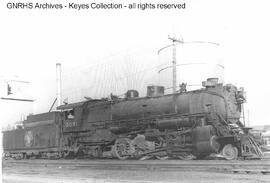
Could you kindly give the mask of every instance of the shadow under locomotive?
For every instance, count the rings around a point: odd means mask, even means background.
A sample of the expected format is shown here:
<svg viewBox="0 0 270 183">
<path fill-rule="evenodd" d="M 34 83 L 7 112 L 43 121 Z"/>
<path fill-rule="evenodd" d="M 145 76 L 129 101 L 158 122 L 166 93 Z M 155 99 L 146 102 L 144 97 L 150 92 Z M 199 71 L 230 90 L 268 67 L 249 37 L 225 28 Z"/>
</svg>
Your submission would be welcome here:
<svg viewBox="0 0 270 183">
<path fill-rule="evenodd" d="M 139 159 L 154 157 L 158 159 L 177 158 L 184 159 L 203 158 L 211 154 L 217 154 L 227 159 L 248 158 L 262 158 L 262 152 L 252 135 L 248 133 L 249 128 L 245 128 L 240 121 L 242 105 L 245 101 L 243 89 L 238 89 L 232 84 L 223 85 L 218 83 L 216 78 L 211 78 L 204 82 L 202 89 L 187 92 L 184 86 L 175 94 L 164 95 L 164 87 L 156 86 L 148 87 L 147 97 L 139 97 L 137 90 L 130 90 L 126 93 L 125 98 L 119 98 L 113 95 L 109 98 L 103 99 L 91 99 L 87 101 L 59 106 L 58 111 L 28 116 L 21 127 L 14 130 L 3 132 L 4 157 L 18 158 L 72 158 L 76 157 L 87 158 L 117 158 L 122 160 L 130 158 Z"/>
</svg>

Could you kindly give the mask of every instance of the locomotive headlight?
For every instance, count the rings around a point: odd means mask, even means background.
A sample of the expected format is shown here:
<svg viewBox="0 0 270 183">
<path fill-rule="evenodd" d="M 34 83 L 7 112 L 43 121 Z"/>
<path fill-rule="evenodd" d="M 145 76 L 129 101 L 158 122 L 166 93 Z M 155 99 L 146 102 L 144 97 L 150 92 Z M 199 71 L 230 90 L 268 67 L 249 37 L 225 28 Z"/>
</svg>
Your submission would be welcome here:
<svg viewBox="0 0 270 183">
<path fill-rule="evenodd" d="M 241 87 L 237 90 L 236 94 L 236 98 L 237 102 L 241 104 L 245 102 L 246 102 L 246 92 L 245 92 L 243 87 Z"/>
</svg>

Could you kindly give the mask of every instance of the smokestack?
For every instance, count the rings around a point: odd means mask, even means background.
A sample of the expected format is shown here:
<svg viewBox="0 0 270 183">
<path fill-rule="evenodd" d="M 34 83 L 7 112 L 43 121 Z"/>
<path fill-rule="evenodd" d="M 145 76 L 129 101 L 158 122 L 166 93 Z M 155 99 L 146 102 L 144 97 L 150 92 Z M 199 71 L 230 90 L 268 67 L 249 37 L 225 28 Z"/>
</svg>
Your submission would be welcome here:
<svg viewBox="0 0 270 183">
<path fill-rule="evenodd" d="M 58 63 L 56 65 L 56 74 L 57 90 L 57 107 L 59 107 L 62 103 L 62 86 L 61 71 L 61 65 L 62 64 Z"/>
</svg>

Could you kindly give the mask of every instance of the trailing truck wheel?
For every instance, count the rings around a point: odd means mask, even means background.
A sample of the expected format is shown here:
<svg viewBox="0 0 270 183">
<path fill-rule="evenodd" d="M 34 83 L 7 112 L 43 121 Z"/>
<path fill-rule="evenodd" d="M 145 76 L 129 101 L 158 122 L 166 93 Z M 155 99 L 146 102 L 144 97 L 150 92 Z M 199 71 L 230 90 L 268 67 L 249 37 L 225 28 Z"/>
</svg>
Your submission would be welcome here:
<svg viewBox="0 0 270 183">
<path fill-rule="evenodd" d="M 224 146 L 221 152 L 222 157 L 223 156 L 228 160 L 233 160 L 237 159 L 238 155 L 238 149 L 234 146 L 232 144 L 228 144 Z"/>
<path fill-rule="evenodd" d="M 122 139 L 117 139 L 115 142 L 113 149 L 114 154 L 118 159 L 123 160 L 124 160 L 129 158 L 131 154 L 130 154 L 132 146 L 130 142 L 131 142 L 130 139 L 126 138 L 120 138 Z"/>
</svg>

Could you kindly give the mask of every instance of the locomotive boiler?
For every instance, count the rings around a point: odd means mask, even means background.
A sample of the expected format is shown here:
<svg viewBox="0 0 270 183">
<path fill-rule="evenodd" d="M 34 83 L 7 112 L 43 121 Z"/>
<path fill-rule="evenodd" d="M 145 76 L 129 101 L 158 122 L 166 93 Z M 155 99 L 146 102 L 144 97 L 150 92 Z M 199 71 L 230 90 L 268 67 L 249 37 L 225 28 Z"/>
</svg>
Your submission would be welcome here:
<svg viewBox="0 0 270 183">
<path fill-rule="evenodd" d="M 240 121 L 242 104 L 245 100 L 243 89 L 239 89 L 233 85 L 229 84 L 225 85 L 219 84 L 216 78 L 211 78 L 203 83 L 203 88 L 198 90 L 188 91 L 183 86 L 177 93 L 165 95 L 163 86 L 148 86 L 147 97 L 139 97 L 139 93 L 135 90 L 129 90 L 123 98 L 111 95 L 111 97 L 102 99 L 93 99 L 76 103 L 63 105 L 58 107 L 59 111 L 30 116 L 23 122 L 23 126 L 19 129 L 3 132 L 3 139 L 4 151 L 6 156 L 23 158 L 34 157 L 53 157 L 58 158 L 62 157 L 69 158 L 75 157 L 86 158 L 117 158 L 122 160 L 130 158 L 135 159 L 154 157 L 159 159 L 174 158 L 187 159 L 191 157 L 199 158 L 203 158 L 213 153 L 218 154 L 228 159 L 236 159 L 240 157 L 261 157 L 262 155 L 260 148 L 248 132 L 248 128 L 245 128 Z"/>
</svg>

